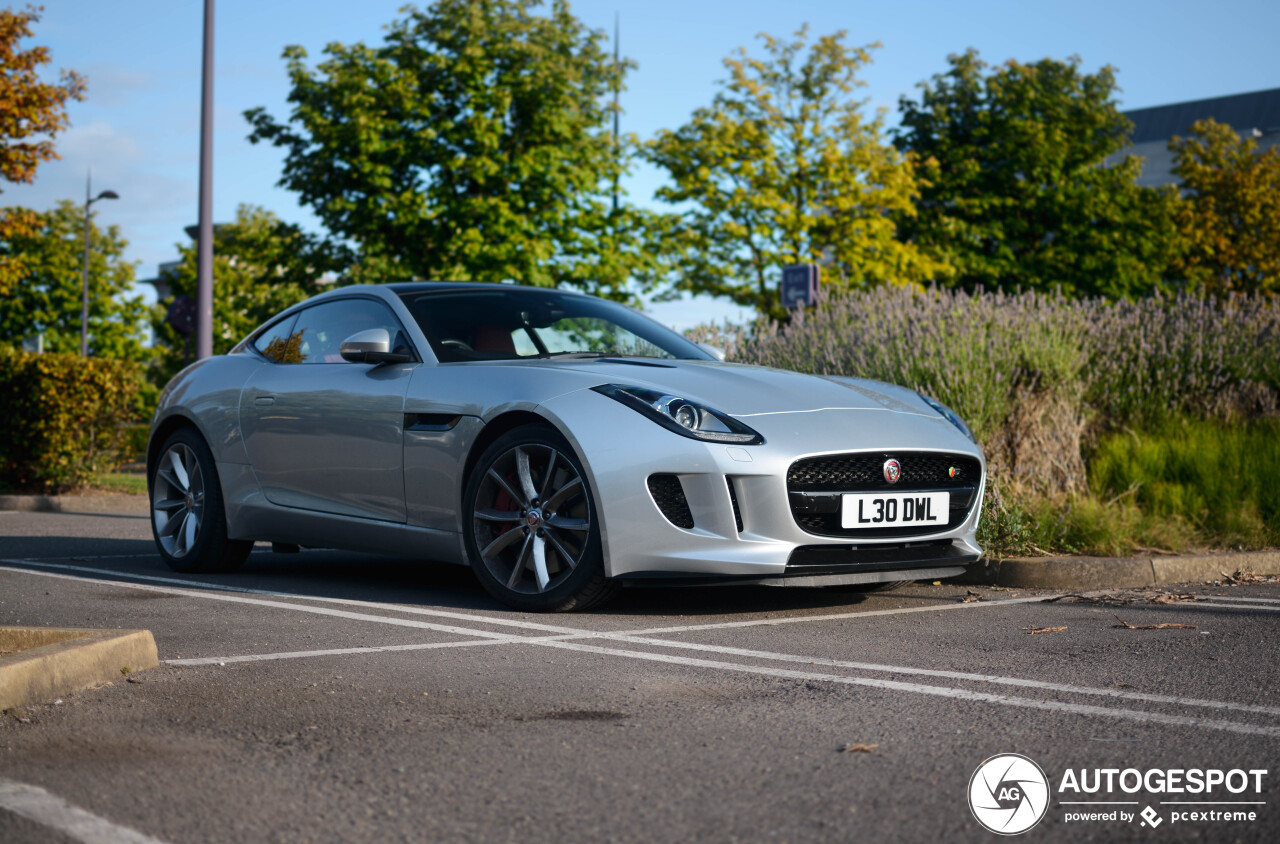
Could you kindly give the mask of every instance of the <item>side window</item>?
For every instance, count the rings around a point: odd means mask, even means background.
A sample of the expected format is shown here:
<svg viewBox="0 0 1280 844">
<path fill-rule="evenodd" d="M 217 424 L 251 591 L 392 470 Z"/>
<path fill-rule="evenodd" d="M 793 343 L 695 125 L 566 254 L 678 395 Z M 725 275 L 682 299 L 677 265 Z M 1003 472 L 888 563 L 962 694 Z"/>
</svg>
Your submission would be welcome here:
<svg viewBox="0 0 1280 844">
<path fill-rule="evenodd" d="M 271 360 L 277 363 L 288 364 L 301 363 L 300 337 L 292 332 L 297 319 L 295 314 L 279 322 L 260 335 L 254 342 L 255 348 Z"/>
<path fill-rule="evenodd" d="M 297 337 L 299 362 L 308 364 L 345 363 L 340 353 L 341 343 L 355 333 L 374 328 L 385 328 L 391 337 L 393 350 L 403 340 L 401 326 L 392 312 L 382 303 L 366 299 L 345 299 L 320 304 L 300 312 L 288 342 Z"/>
</svg>

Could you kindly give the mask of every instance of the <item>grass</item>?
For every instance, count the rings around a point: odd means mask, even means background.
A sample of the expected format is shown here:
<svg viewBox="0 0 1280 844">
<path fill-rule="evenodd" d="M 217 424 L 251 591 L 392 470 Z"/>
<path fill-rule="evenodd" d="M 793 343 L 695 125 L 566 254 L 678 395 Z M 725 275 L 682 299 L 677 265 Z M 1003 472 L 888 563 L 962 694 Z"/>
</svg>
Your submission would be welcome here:
<svg viewBox="0 0 1280 844">
<path fill-rule="evenodd" d="M 145 495 L 147 491 L 147 484 L 145 475 L 114 472 L 116 473 L 101 473 L 94 475 L 87 488 L 94 491 L 123 494 Z"/>
<path fill-rule="evenodd" d="M 1143 432 L 1129 430 L 1102 436 L 1088 459 L 1089 493 L 1060 497 L 988 496 L 979 539 L 996 557 L 1059 553 L 1117 556 L 1139 553 L 1179 552 L 1204 548 L 1256 549 L 1280 545 L 1280 419 L 1274 416 L 1247 423 L 1179 419 Z"/>
</svg>

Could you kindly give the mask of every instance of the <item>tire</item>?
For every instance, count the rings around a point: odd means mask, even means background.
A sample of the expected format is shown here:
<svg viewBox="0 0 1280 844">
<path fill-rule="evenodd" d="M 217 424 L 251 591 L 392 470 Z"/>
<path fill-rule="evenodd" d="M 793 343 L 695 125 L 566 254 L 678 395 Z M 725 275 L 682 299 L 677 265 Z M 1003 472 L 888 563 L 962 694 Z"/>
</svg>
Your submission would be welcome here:
<svg viewBox="0 0 1280 844">
<path fill-rule="evenodd" d="M 221 490 L 213 456 L 201 435 L 194 428 L 184 428 L 175 432 L 165 441 L 154 464 L 148 467 L 148 487 L 151 504 L 151 520 L 153 536 L 161 556 L 172 569 L 185 573 L 234 571 L 242 565 L 253 547 L 251 541 L 229 539 Z"/>
<path fill-rule="evenodd" d="M 537 612 L 581 611 L 598 605 L 615 595 L 621 586 L 605 577 L 599 525 L 587 479 L 580 462 L 569 443 L 550 425 L 531 423 L 501 435 L 483 451 L 466 483 L 463 499 L 464 536 L 471 567 L 486 590 L 499 601 L 516 610 Z"/>
</svg>

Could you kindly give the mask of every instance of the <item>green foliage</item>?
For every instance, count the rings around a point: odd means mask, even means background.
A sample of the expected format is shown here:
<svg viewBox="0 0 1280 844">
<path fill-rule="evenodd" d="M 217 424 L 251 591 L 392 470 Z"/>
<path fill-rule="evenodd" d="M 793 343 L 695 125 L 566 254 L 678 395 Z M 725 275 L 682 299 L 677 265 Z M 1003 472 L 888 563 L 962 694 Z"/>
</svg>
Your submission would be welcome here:
<svg viewBox="0 0 1280 844">
<path fill-rule="evenodd" d="M 271 315 L 320 291 L 323 275 L 340 261 L 333 251 L 320 246 L 296 226 L 281 222 L 274 214 L 259 207 L 241 205 L 237 210 L 236 221 L 214 228 L 214 277 L 213 354 L 224 354 Z M 160 383 L 165 381 L 185 365 L 186 339 L 165 321 L 169 299 L 156 310 L 153 324 L 159 355 Z M 173 295 L 195 297 L 197 292 L 197 243 L 178 244 L 182 263 L 168 277 Z"/>
<path fill-rule="evenodd" d="M 661 131 L 647 149 L 647 158 L 668 172 L 674 185 L 659 189 L 657 198 L 687 208 L 669 246 L 682 256 L 674 289 L 729 297 L 734 301 L 778 316 L 778 279 L 782 265 L 822 261 L 826 283 L 840 288 L 925 282 L 946 272 L 946 268 L 898 237 L 896 218 L 911 218 L 918 190 L 911 166 L 884 141 L 881 116 L 866 119 L 862 102 L 852 97 L 875 45 L 846 47 L 844 30 L 809 43 L 806 26 L 790 42 L 762 34 L 766 57 L 751 57 L 743 47 L 723 63 L 731 75 L 710 106 L 698 109 L 683 128 Z"/>
<path fill-rule="evenodd" d="M 109 493 L 132 495 L 147 495 L 147 480 L 145 475 L 140 474 L 118 473 L 109 472 L 94 475 L 89 481 L 89 485 L 92 489 Z"/>
<path fill-rule="evenodd" d="M 1142 511 L 1161 517 L 1182 519 L 1219 545 L 1261 547 L 1280 543 L 1280 453 L 1280 419 L 1274 416 L 1247 423 L 1225 423 L 1218 420 L 1174 419 L 1154 430 L 1118 432 L 1101 438 L 1089 463 L 1090 484 L 1100 499 L 1129 493 Z"/>
<path fill-rule="evenodd" d="M 554 0 L 542 15 L 537 0 L 438 0 L 426 12 L 407 6 L 380 46 L 329 44 L 325 60 L 312 70 L 301 47 L 286 48 L 293 109 L 285 124 L 258 108 L 245 113 L 254 128 L 249 140 L 280 145 L 287 155 L 281 185 L 297 192 L 335 237 L 354 243 L 362 254 L 351 274 L 362 281 L 424 278 L 491 281 L 514 280 L 537 285 L 569 284 L 619 296 L 632 271 L 653 263 L 635 233 L 647 225 L 648 214 L 626 206 L 613 213 L 608 193 L 625 168 L 624 156 L 608 130 L 612 112 L 606 98 L 620 82 L 629 63 L 615 64 L 602 47 L 604 34 L 586 29 L 562 0 Z"/>
<path fill-rule="evenodd" d="M 1175 169 L 1186 196 L 1179 209 L 1178 226 L 1189 248 L 1177 265 L 1186 281 L 1219 293 L 1234 291 L 1275 293 L 1280 291 L 1280 148 L 1273 147 L 1258 155 L 1255 140 L 1240 138 L 1232 128 L 1209 119 L 1193 124 L 1190 137 L 1171 139 L 1169 146 L 1175 157 Z"/>
<path fill-rule="evenodd" d="M 142 376 L 139 364 L 123 360 L 85 359 L 69 354 L 30 354 L 0 346 L 0 405 L 6 409 L 7 422 L 0 431 L 0 488 L 16 492 L 59 493 L 84 485 L 92 475 L 116 466 Z"/>
<path fill-rule="evenodd" d="M 1129 155 L 1104 167 L 1103 163 L 1126 148 L 1131 125 L 1116 107 L 1114 70 L 1107 65 L 1095 74 L 1080 73 L 1078 57 L 1064 62 L 1046 59 L 1028 65 L 1011 60 L 989 72 L 974 50 L 950 57 L 951 70 L 921 84 L 920 101 L 901 98 L 902 121 L 894 139 L 900 150 L 914 154 L 923 183 L 917 216 L 904 215 L 901 225 L 908 239 L 936 252 L 956 271 L 953 282 L 966 288 L 1062 290 L 1071 295 L 1136 296 L 1159 287 L 1181 246 L 1173 219 L 1178 195 L 1173 188 L 1154 189 L 1137 186 L 1142 160 Z"/>
<path fill-rule="evenodd" d="M 35 225 L 31 231 L 0 241 L 0 255 L 20 256 L 23 266 L 17 285 L 9 295 L 0 299 L 0 343 L 20 344 L 24 339 L 44 332 L 44 349 L 53 352 L 79 352 L 80 344 L 84 235 L 83 206 L 64 199 L 53 210 L 35 214 Z M 90 222 L 90 252 L 89 349 L 92 356 L 143 360 L 150 353 L 143 345 L 148 310 L 140 296 L 132 296 L 135 265 L 124 260 L 126 243 L 116 225 L 103 230 Z"/>
<path fill-rule="evenodd" d="M 59 157 L 54 149 L 54 137 L 67 128 L 66 100 L 83 100 L 85 79 L 73 71 L 62 71 L 58 84 L 46 82 L 40 78 L 39 68 L 50 61 L 49 49 L 43 46 L 23 48 L 19 41 L 32 35 L 31 24 L 39 21 L 41 8 L 29 6 L 24 11 L 0 10 L 0 180 L 31 184 L 39 164 Z M 31 236 L 36 227 L 35 214 L 26 208 L 0 209 L 0 244 Z M 0 249 L 0 296 L 7 295 L 22 279 L 26 270 L 22 254 Z"/>
</svg>

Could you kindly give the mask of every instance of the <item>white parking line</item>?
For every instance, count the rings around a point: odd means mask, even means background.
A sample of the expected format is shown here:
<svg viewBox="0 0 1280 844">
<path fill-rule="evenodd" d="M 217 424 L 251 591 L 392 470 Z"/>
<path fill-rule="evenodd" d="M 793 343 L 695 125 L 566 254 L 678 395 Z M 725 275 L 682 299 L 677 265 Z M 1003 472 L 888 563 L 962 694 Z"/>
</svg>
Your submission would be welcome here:
<svg viewBox="0 0 1280 844">
<path fill-rule="evenodd" d="M 1227 608 L 1242 610 L 1280 612 L 1280 606 L 1274 606 L 1266 604 L 1240 603 L 1234 603 L 1235 599 L 1215 599 L 1206 601 L 1186 601 L 1163 605 L 1171 607 L 1194 609 Z M 1146 605 L 1134 605 L 1140 607 Z"/>
<path fill-rule="evenodd" d="M 219 584 L 176 578 L 147 575 L 74 565 L 50 563 L 24 559 L 0 559 L 0 564 L 6 563 L 22 567 L 9 570 L 40 574 L 26 567 L 97 574 L 155 583 L 171 584 L 204 590 L 275 597 L 387 610 L 404 613 L 482 622 L 488 624 L 554 633 L 580 633 L 578 629 L 550 625 L 529 621 L 479 615 L 405 605 L 308 595 Z"/>
<path fill-rule="evenodd" d="M 220 594 L 216 589 L 182 589 L 123 581 L 106 581 L 63 574 L 0 566 L 0 570 L 23 572 L 45 577 L 120 586 L 126 588 L 212 600 L 285 609 L 347 619 L 429 630 L 457 635 L 485 637 L 497 641 L 518 640 L 526 637 L 400 618 L 351 612 L 332 608 Z"/>
<path fill-rule="evenodd" d="M 760 626 L 769 626 L 816 621 L 827 621 L 854 618 L 883 616 L 1010 605 L 1045 601 L 1045 595 L 994 601 L 976 601 L 968 603 L 952 603 L 937 605 L 817 615 L 761 619 L 742 621 L 651 628 L 634 631 L 621 631 L 631 635 L 645 635 Z"/>
<path fill-rule="evenodd" d="M 1280 599 L 1240 597 L 1232 595 L 1201 595 L 1199 598 L 1214 601 L 1235 601 L 1253 603 L 1280 604 Z"/>
<path fill-rule="evenodd" d="M 853 685 L 1040 710 L 1114 718 L 1184 727 L 1218 730 L 1280 738 L 1280 726 L 1264 726 L 1219 720 L 1037 699 L 1022 698 L 979 692 L 958 688 L 917 684 L 874 678 L 852 677 L 723 662 L 671 655 L 600 647 L 575 642 L 546 640 L 538 643 L 548 647 L 650 661 L 791 679 Z"/>
<path fill-rule="evenodd" d="M 723 646 L 657 639 L 627 634 L 600 634 L 600 638 L 667 648 L 700 651 L 765 660 L 817 665 L 871 672 L 933 677 L 970 682 L 976 682 L 1074 694 L 1100 696 L 1151 703 L 1226 710 L 1233 712 L 1250 712 L 1280 717 L 1280 707 L 1260 706 L 1219 701 L 1144 693 L 1104 687 L 1088 687 L 1019 678 L 935 669 L 928 669 L 838 660 L 810 656 L 791 655 Z M 532 641 L 542 641 L 540 637 Z"/>
<path fill-rule="evenodd" d="M 454 642 L 384 646 L 287 652 L 218 657 L 196 658 L 181 658 L 162 660 L 166 664 L 176 666 L 186 666 L 223 665 L 227 664 L 327 656 L 422 650 L 506 644 L 507 639 L 483 639 Z"/>
<path fill-rule="evenodd" d="M 86 844 L 164 844 L 160 840 L 113 823 L 73 805 L 42 788 L 19 782 L 0 778 L 0 807 L 43 826 L 51 828 Z"/>
<path fill-rule="evenodd" d="M 1107 717 L 1266 736 L 1280 737 L 1280 728 L 1219 720 L 1000 695 L 947 686 L 924 685 L 883 679 L 808 672 L 582 644 L 567 639 L 602 638 L 668 648 L 692 648 L 745 656 L 820 664 L 819 659 L 661 640 L 647 640 L 627 632 L 576 630 L 570 635 L 548 636 L 518 636 L 308 605 L 222 594 L 206 590 L 191 590 L 122 581 L 104 581 L 64 574 L 0 567 L 54 578 L 112 584 L 120 587 L 291 610 L 349 619 L 477 636 L 492 643 L 527 644 L 652 661 L 785 678 L 858 685 L 1018 707 Z M 1047 691 L 1114 696 L 1117 690 L 1067 686 L 1022 679 L 940 672 L 896 666 L 820 661 L 833 667 L 923 675 L 1027 687 Z M 1151 695 L 1130 697 L 1126 692 L 1125 698 L 1151 703 L 1204 706 L 1231 711 L 1277 714 L 1270 708 Z M 488 617 L 471 615 L 470 620 L 488 624 Z M 467 619 L 467 614 L 453 614 Z"/>
</svg>

